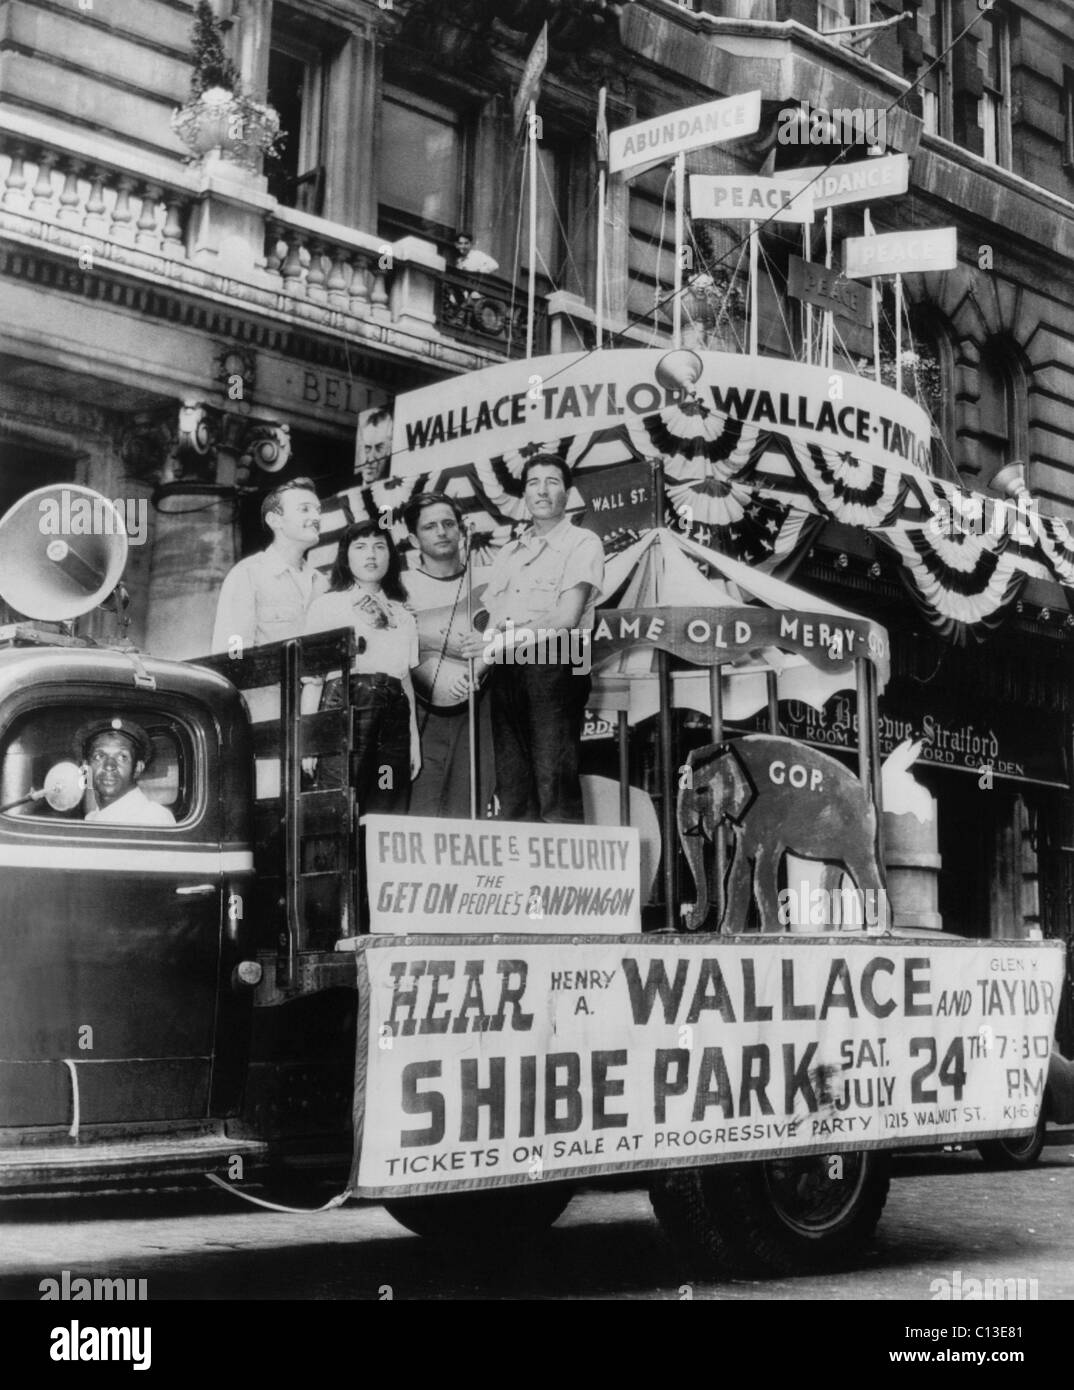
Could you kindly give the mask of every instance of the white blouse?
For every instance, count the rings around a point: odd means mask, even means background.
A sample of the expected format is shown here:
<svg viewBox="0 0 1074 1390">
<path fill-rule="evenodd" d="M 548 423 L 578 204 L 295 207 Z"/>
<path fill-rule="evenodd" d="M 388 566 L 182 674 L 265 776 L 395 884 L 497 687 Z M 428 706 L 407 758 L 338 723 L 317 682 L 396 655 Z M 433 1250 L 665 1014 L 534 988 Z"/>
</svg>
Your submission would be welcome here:
<svg viewBox="0 0 1074 1390">
<path fill-rule="evenodd" d="M 419 662 L 418 631 L 414 617 L 403 604 L 380 595 L 377 602 L 388 620 L 388 626 L 378 627 L 373 617 L 357 604 L 365 592 L 356 586 L 346 591 L 328 592 L 314 599 L 307 613 L 306 634 L 352 626 L 357 637 L 364 639 L 364 650 L 356 654 L 352 674 L 385 674 L 402 680 Z"/>
</svg>

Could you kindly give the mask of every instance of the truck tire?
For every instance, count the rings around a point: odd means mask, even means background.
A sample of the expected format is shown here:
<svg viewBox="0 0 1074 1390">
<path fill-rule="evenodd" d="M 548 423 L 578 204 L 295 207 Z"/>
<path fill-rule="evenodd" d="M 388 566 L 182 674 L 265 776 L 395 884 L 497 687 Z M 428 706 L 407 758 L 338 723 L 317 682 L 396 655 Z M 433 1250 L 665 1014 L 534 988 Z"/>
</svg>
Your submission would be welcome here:
<svg viewBox="0 0 1074 1390">
<path fill-rule="evenodd" d="M 1022 1138 L 1004 1138 L 980 1141 L 977 1145 L 980 1155 L 987 1167 L 1002 1170 L 1026 1169 L 1036 1164 L 1042 1152 L 1046 1137 L 1046 1121 L 1042 1113 L 1032 1134 Z"/>
<path fill-rule="evenodd" d="M 385 1200 L 382 1205 L 396 1221 L 415 1234 L 439 1242 L 449 1242 L 461 1249 L 502 1244 L 507 1248 L 510 1242 L 537 1234 L 551 1226 L 565 1210 L 573 1195 L 573 1186 L 569 1183 L 539 1182 L 528 1186 Z"/>
<path fill-rule="evenodd" d="M 654 1210 L 668 1236 L 702 1274 L 787 1275 L 831 1266 L 855 1255 L 875 1230 L 888 1195 L 890 1176 L 887 1155 L 871 1152 L 841 1154 L 842 1176 L 833 1176 L 832 1155 L 814 1155 L 661 1173 L 654 1177 L 650 1194 Z"/>
</svg>

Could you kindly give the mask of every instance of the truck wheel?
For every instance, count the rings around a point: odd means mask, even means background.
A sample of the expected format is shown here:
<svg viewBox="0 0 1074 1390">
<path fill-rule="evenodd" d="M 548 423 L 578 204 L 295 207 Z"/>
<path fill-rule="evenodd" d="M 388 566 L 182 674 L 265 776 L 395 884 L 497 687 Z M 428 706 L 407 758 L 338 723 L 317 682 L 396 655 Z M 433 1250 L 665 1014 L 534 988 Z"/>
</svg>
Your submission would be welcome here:
<svg viewBox="0 0 1074 1390">
<path fill-rule="evenodd" d="M 534 1235 L 550 1227 L 566 1209 L 574 1192 L 572 1184 L 542 1182 L 530 1186 L 385 1200 L 383 1205 L 390 1215 L 408 1230 L 427 1239 L 457 1244 L 460 1249 L 481 1245 L 499 1244 Z"/>
<path fill-rule="evenodd" d="M 650 1191 L 654 1209 L 667 1235 L 702 1272 L 751 1275 L 786 1275 L 832 1265 L 854 1255 L 874 1231 L 886 1200 L 891 1179 L 886 1155 L 873 1152 L 774 1159 L 657 1174 Z"/>
<path fill-rule="evenodd" d="M 976 1146 L 986 1166 L 994 1169 L 1009 1170 L 1029 1168 L 1038 1162 L 1044 1146 L 1046 1137 L 1046 1121 L 1042 1113 L 1039 1118 L 1035 1129 L 1031 1135 L 1020 1138 L 1005 1138 L 981 1141 Z"/>
</svg>

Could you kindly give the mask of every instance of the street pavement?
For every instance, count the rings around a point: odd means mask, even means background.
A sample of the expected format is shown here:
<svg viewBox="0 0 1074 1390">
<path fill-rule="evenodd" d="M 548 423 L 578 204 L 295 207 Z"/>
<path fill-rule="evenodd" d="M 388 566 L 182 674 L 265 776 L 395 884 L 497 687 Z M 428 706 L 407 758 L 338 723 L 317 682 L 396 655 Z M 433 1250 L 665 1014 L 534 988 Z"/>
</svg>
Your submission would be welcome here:
<svg viewBox="0 0 1074 1390">
<path fill-rule="evenodd" d="M 317 1214 L 278 1214 L 247 1205 L 216 1189 L 0 1202 L 0 1300 L 40 1299 L 39 1281 L 70 1271 L 72 1276 L 146 1279 L 149 1300 L 443 1300 L 608 1299 L 631 1300 L 895 1300 L 928 1303 L 957 1279 L 1026 1279 L 1025 1291 L 1040 1301 L 1074 1299 L 1074 1135 L 1053 1133 L 1039 1166 L 1025 1172 L 989 1172 L 973 1150 L 897 1158 L 890 1199 L 875 1237 L 851 1270 L 767 1281 L 696 1280 L 664 1239 L 641 1186 L 581 1189 L 554 1228 L 518 1247 L 483 1256 L 464 1249 L 443 1251 L 407 1233 L 379 1206 L 362 1204 Z"/>
</svg>

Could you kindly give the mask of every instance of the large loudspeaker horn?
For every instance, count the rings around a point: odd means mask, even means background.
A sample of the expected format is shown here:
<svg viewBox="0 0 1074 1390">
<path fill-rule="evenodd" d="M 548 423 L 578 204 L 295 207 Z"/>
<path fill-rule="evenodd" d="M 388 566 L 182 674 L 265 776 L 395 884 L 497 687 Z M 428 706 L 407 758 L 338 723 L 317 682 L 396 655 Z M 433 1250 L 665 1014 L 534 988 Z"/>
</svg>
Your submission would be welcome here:
<svg viewBox="0 0 1074 1390">
<path fill-rule="evenodd" d="M 0 519 L 0 598 L 19 614 L 43 621 L 67 621 L 92 610 L 115 589 L 125 567 L 128 541 L 123 517 L 111 501 L 85 486 L 61 484 L 35 490 L 22 498 Z"/>
</svg>

